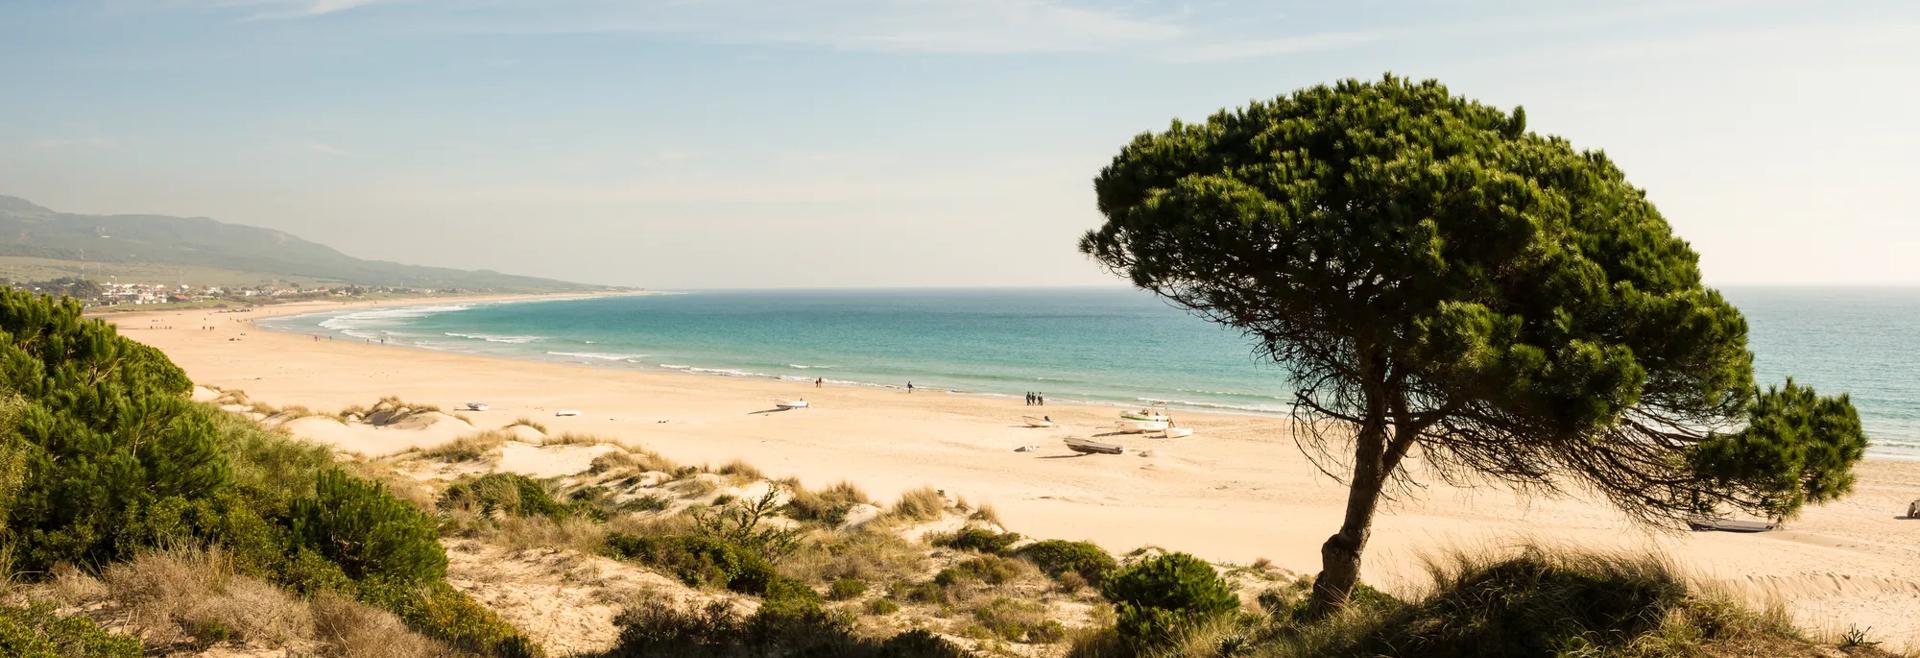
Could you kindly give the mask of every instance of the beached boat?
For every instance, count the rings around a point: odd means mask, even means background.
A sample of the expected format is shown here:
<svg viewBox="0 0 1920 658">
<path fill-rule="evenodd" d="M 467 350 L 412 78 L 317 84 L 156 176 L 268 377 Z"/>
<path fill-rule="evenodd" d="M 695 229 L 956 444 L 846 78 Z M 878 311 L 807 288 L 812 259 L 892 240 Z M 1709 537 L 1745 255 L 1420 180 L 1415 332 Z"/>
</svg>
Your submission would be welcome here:
<svg viewBox="0 0 1920 658">
<path fill-rule="evenodd" d="M 1122 454 L 1124 449 L 1116 444 L 1105 443 L 1077 437 L 1072 437 L 1064 440 L 1065 445 L 1073 451 L 1085 454 Z"/>
<path fill-rule="evenodd" d="M 777 408 L 784 409 L 801 409 L 809 407 L 809 403 L 803 399 L 795 400 L 780 401 L 775 403 Z"/>
<path fill-rule="evenodd" d="M 1118 431 L 1139 433 L 1154 432 L 1163 432 L 1169 428 L 1168 422 L 1164 420 L 1123 420 L 1117 424 Z"/>
<path fill-rule="evenodd" d="M 1165 414 L 1164 410 L 1158 409 L 1142 409 L 1120 413 L 1120 417 L 1124 420 L 1133 421 L 1164 422 L 1170 418 Z"/>
<path fill-rule="evenodd" d="M 489 409 L 489 405 L 484 402 L 470 402 L 465 403 L 466 409 L 472 411 L 486 411 Z"/>
<path fill-rule="evenodd" d="M 580 414 L 579 410 L 565 409 L 555 411 L 555 416 L 561 417 L 570 416 L 579 416 Z"/>
<path fill-rule="evenodd" d="M 1715 531 L 1745 533 L 1754 533 L 1770 531 L 1777 528 L 1777 524 L 1769 522 L 1756 520 L 1743 520 L 1716 518 L 1701 516 L 1694 516 L 1689 518 L 1687 522 L 1690 528 L 1695 531 Z"/>
<path fill-rule="evenodd" d="M 1054 427 L 1056 423 L 1048 418 L 1031 416 L 1023 416 L 1024 421 L 1028 427 L 1041 428 L 1047 428 Z"/>
<path fill-rule="evenodd" d="M 1162 434 L 1163 438 L 1184 438 L 1192 435 L 1194 431 L 1192 428 L 1180 427 L 1167 427 Z"/>
</svg>

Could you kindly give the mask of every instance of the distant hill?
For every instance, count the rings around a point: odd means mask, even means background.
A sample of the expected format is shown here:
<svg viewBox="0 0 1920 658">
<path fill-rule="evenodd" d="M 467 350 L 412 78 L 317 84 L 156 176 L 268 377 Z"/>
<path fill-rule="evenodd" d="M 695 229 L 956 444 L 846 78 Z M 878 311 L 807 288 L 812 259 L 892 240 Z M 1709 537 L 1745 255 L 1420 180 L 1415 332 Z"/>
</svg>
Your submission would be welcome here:
<svg viewBox="0 0 1920 658">
<path fill-rule="evenodd" d="M 20 198 L 0 195 L 0 256 L 12 263 L 31 263 L 41 271 L 63 270 L 51 261 L 74 263 L 107 272 L 190 271 L 200 272 L 221 271 L 234 281 L 250 276 L 266 279 L 381 286 L 508 292 L 576 291 L 603 287 L 482 270 L 472 271 L 360 259 L 281 231 L 221 222 L 203 217 L 186 218 L 156 215 L 82 215 L 53 211 Z"/>
</svg>

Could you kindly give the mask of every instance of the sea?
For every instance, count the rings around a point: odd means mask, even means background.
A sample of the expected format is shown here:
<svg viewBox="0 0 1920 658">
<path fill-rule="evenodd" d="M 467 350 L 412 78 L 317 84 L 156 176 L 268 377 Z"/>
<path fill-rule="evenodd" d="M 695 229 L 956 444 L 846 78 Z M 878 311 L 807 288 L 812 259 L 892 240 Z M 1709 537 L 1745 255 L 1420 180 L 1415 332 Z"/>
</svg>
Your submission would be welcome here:
<svg viewBox="0 0 1920 658">
<path fill-rule="evenodd" d="M 1121 288 L 1034 289 L 738 290 L 490 303 L 436 303 L 402 307 L 351 310 L 262 320 L 266 328 L 436 350 L 622 368 L 875 386 L 1019 397 L 1037 391 L 1049 400 L 1133 405 L 1163 401 L 1174 407 L 1251 414 L 1286 414 L 1290 391 L 1280 368 L 1256 358 L 1250 341 L 1236 331 L 1205 321 L 1144 292 Z M 1790 377 L 1826 393 L 1848 393 L 1859 410 L 1875 456 L 1920 459 L 1920 288 L 1722 288 L 1748 320 L 1757 378 L 1764 385 Z"/>
</svg>

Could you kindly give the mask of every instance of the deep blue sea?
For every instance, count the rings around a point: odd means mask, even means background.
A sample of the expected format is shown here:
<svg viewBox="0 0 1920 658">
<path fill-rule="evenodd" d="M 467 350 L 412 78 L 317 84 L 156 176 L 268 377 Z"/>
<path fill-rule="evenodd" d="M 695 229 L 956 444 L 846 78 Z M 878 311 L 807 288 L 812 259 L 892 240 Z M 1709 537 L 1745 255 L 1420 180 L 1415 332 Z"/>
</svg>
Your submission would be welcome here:
<svg viewBox="0 0 1920 658">
<path fill-rule="evenodd" d="M 1235 332 L 1210 324 L 1136 290 L 1070 289 L 722 291 L 533 302 L 450 304 L 340 312 L 264 320 L 270 328 L 441 350 L 618 367 L 832 382 L 880 386 L 905 386 L 1011 396 L 1038 390 L 1054 400 L 1129 403 L 1152 400 L 1185 407 L 1255 413 L 1285 412 L 1288 389 L 1278 368 L 1255 361 L 1248 342 Z M 1722 290 L 1745 313 L 1760 382 L 1777 383 L 1789 374 L 1826 392 L 1850 392 L 1879 455 L 1920 457 L 1920 288 L 1730 288 Z"/>
</svg>

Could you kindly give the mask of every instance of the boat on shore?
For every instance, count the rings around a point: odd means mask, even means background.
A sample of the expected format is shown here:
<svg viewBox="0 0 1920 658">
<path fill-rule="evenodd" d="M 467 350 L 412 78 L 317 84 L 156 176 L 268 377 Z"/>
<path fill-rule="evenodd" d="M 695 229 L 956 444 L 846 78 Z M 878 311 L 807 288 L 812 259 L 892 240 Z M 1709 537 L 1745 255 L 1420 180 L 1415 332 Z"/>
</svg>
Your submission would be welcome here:
<svg viewBox="0 0 1920 658">
<path fill-rule="evenodd" d="M 1183 438 L 1191 436 L 1194 431 L 1192 428 L 1182 427 L 1167 427 L 1162 434 L 1162 438 Z"/>
<path fill-rule="evenodd" d="M 472 401 L 465 403 L 466 410 L 480 412 L 489 410 L 489 405 L 484 402 Z"/>
<path fill-rule="evenodd" d="M 1165 411 L 1164 405 L 1157 405 L 1154 407 L 1128 411 L 1120 413 L 1120 419 L 1128 421 L 1163 422 L 1170 420 Z"/>
<path fill-rule="evenodd" d="M 1165 420 L 1121 420 L 1117 425 L 1118 432 L 1139 433 L 1164 432 L 1169 429 L 1169 423 Z"/>
<path fill-rule="evenodd" d="M 1073 451 L 1084 454 L 1121 454 L 1125 451 L 1121 445 L 1106 443 L 1078 437 L 1071 437 L 1064 440 L 1065 445 Z"/>
<path fill-rule="evenodd" d="M 1028 427 L 1039 428 L 1049 428 L 1053 427 L 1057 424 L 1049 418 L 1032 416 L 1023 416 L 1023 420 Z"/>
<path fill-rule="evenodd" d="M 780 401 L 775 403 L 776 407 L 785 410 L 809 408 L 809 403 L 803 399 L 794 400 Z"/>
</svg>

